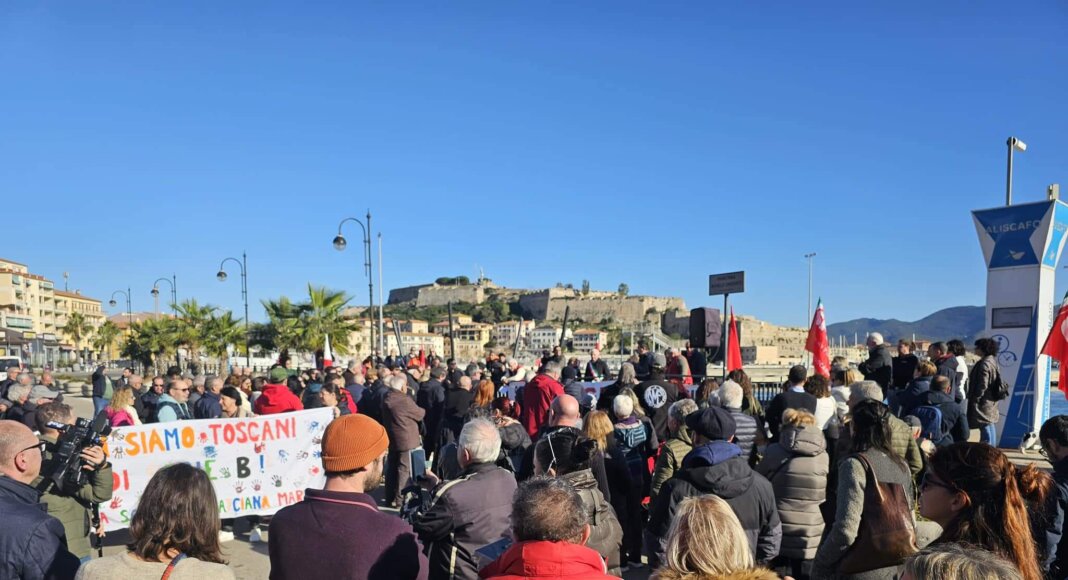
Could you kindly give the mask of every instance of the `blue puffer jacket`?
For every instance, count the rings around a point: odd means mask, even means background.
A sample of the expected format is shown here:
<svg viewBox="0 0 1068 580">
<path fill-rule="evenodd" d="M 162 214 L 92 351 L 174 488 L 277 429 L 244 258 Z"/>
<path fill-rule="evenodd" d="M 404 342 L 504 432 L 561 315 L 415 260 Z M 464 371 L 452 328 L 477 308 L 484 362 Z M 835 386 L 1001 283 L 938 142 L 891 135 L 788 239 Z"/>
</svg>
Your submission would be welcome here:
<svg viewBox="0 0 1068 580">
<path fill-rule="evenodd" d="M 4 476 L 0 476 L 0 511 L 4 518 L 4 525 L 0 527 L 0 578 L 19 578 L 23 580 L 52 579 L 70 579 L 74 577 L 80 564 L 78 559 L 67 550 L 64 528 L 59 520 L 47 514 L 45 504 L 39 503 L 40 495 L 34 488 Z"/>
</svg>

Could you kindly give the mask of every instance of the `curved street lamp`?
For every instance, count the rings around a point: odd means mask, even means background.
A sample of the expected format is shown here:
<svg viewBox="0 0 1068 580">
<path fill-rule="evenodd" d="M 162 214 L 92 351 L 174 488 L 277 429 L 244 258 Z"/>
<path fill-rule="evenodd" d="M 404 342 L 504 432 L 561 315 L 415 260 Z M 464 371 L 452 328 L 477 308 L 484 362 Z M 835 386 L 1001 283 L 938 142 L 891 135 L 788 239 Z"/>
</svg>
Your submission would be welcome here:
<svg viewBox="0 0 1068 580">
<path fill-rule="evenodd" d="M 121 295 L 125 298 L 128 321 L 127 332 L 131 332 L 132 328 L 133 320 L 131 300 L 131 292 L 129 286 L 126 291 L 118 290 L 113 292 L 109 301 L 109 305 L 113 307 L 117 306 L 117 302 L 114 297 L 117 295 Z M 110 358 L 110 353 L 108 353 L 108 358 Z"/>
<path fill-rule="evenodd" d="M 1021 140 L 1015 137 L 1009 137 L 1006 143 L 1008 150 L 1007 172 L 1006 195 L 1006 205 L 1009 206 L 1012 202 L 1012 184 L 1013 162 L 1013 153 L 1015 149 L 1021 152 L 1026 151 L 1027 145 Z"/>
<path fill-rule="evenodd" d="M 344 251 L 347 247 L 347 241 L 342 232 L 342 228 L 346 222 L 354 222 L 360 225 L 363 232 L 364 256 L 364 267 L 365 273 L 368 278 L 369 294 L 369 301 L 368 314 L 370 325 L 370 343 L 372 351 L 374 350 L 375 338 L 374 301 L 372 267 L 372 255 L 370 231 L 371 215 L 368 209 L 366 216 L 366 224 L 357 218 L 349 217 L 344 219 L 339 223 L 338 232 L 333 241 L 334 248 L 339 251 Z M 381 331 L 379 341 L 379 355 L 381 356 L 383 349 Z"/>
<path fill-rule="evenodd" d="M 156 317 L 159 318 L 158 300 L 159 292 L 158 283 L 161 281 L 167 282 L 170 286 L 171 294 L 171 304 L 172 314 L 176 315 L 177 298 L 176 293 L 176 275 L 172 275 L 171 279 L 164 277 L 162 277 L 154 281 L 151 293 L 156 300 Z"/>
<path fill-rule="evenodd" d="M 225 282 L 227 278 L 227 274 L 224 269 L 225 262 L 232 261 L 239 265 L 241 276 L 241 289 L 244 308 L 245 330 L 246 366 L 251 368 L 249 344 L 249 325 L 248 306 L 247 283 L 247 255 L 243 251 L 241 260 L 231 257 L 226 258 L 222 260 L 217 275 L 217 279 L 221 282 Z"/>
</svg>

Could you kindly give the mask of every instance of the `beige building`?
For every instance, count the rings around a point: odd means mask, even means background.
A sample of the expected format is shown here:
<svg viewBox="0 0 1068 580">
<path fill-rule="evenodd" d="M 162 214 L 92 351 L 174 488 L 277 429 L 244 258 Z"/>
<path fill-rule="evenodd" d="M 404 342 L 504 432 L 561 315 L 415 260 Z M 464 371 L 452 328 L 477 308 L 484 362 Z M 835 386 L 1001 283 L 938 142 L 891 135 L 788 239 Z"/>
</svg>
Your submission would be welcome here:
<svg viewBox="0 0 1068 580">
<path fill-rule="evenodd" d="M 606 347 L 608 335 L 605 331 L 594 329 L 580 329 L 574 331 L 572 341 L 573 351 L 580 352 L 589 352 L 595 349 L 603 349 Z"/>
<path fill-rule="evenodd" d="M 428 321 L 413 319 L 411 320 L 395 321 L 401 333 L 428 333 L 429 331 Z"/>
<path fill-rule="evenodd" d="M 501 322 L 494 325 L 491 334 L 491 339 L 500 347 L 513 345 L 515 343 L 517 330 L 520 330 L 522 336 L 529 336 L 529 334 L 536 326 L 535 320 L 522 320 L 522 322 L 518 321 Z"/>
<path fill-rule="evenodd" d="M 69 347 L 74 351 L 81 352 L 91 348 L 94 331 L 101 326 L 105 319 L 101 301 L 84 296 L 79 291 L 69 292 L 57 290 L 54 292 L 58 315 L 57 324 L 61 330 L 66 323 L 68 316 L 76 312 L 83 316 L 91 329 L 89 333 L 81 338 L 77 343 L 69 336 L 61 331 L 64 346 Z"/>
<path fill-rule="evenodd" d="M 455 329 L 455 339 L 484 345 L 490 341 L 493 325 L 489 324 L 472 322 L 473 323 L 463 324 Z"/>
<path fill-rule="evenodd" d="M 530 347 L 535 350 L 551 349 L 559 344 L 562 330 L 558 327 L 544 326 L 533 329 L 530 334 Z M 565 340 L 573 338 L 573 333 L 569 328 L 564 336 Z"/>
</svg>

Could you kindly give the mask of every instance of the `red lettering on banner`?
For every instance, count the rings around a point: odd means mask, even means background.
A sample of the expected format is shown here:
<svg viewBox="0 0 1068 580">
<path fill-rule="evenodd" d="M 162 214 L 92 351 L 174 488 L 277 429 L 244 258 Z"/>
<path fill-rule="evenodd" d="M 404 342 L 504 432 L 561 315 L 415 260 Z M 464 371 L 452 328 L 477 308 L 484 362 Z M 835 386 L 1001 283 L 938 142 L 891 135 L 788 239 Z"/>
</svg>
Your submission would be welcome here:
<svg viewBox="0 0 1068 580">
<path fill-rule="evenodd" d="M 291 418 L 286 420 L 278 420 L 276 424 L 279 438 L 285 437 L 286 438 L 293 438 L 296 430 L 296 424 L 295 419 Z"/>
<path fill-rule="evenodd" d="M 212 432 L 213 443 L 217 445 L 219 444 L 219 440 L 218 431 L 221 425 L 217 424 L 209 424 L 208 426 Z"/>
<path fill-rule="evenodd" d="M 252 442 L 256 442 L 260 441 L 261 437 L 259 433 L 253 432 L 260 428 L 260 424 L 254 421 L 249 423 L 248 424 L 248 432 L 249 438 Z"/>
<path fill-rule="evenodd" d="M 237 432 L 236 443 L 242 444 L 248 442 L 248 436 L 246 432 L 246 422 L 238 422 L 235 426 Z"/>
<path fill-rule="evenodd" d="M 266 441 L 274 440 L 275 438 L 273 432 L 271 428 L 271 424 L 269 421 L 265 421 L 262 426 L 263 428 L 263 432 L 261 440 Z"/>
<path fill-rule="evenodd" d="M 235 429 L 233 425 L 229 423 L 225 425 L 223 432 L 224 441 L 228 444 L 233 444 L 235 440 Z"/>
</svg>

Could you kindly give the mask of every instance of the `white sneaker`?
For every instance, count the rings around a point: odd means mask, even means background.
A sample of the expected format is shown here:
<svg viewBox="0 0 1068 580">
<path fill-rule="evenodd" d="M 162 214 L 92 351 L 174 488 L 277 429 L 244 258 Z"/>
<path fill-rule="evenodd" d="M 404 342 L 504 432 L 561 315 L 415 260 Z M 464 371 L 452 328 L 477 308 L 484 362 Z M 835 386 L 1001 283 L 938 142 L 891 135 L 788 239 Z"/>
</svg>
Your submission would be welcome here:
<svg viewBox="0 0 1068 580">
<path fill-rule="evenodd" d="M 262 534 L 258 526 L 256 526 L 250 531 L 249 536 L 249 543 L 259 543 L 264 541 Z"/>
<path fill-rule="evenodd" d="M 223 543 L 231 541 L 234 539 L 234 535 L 232 532 L 224 530 L 220 530 L 219 539 L 220 543 Z"/>
</svg>

